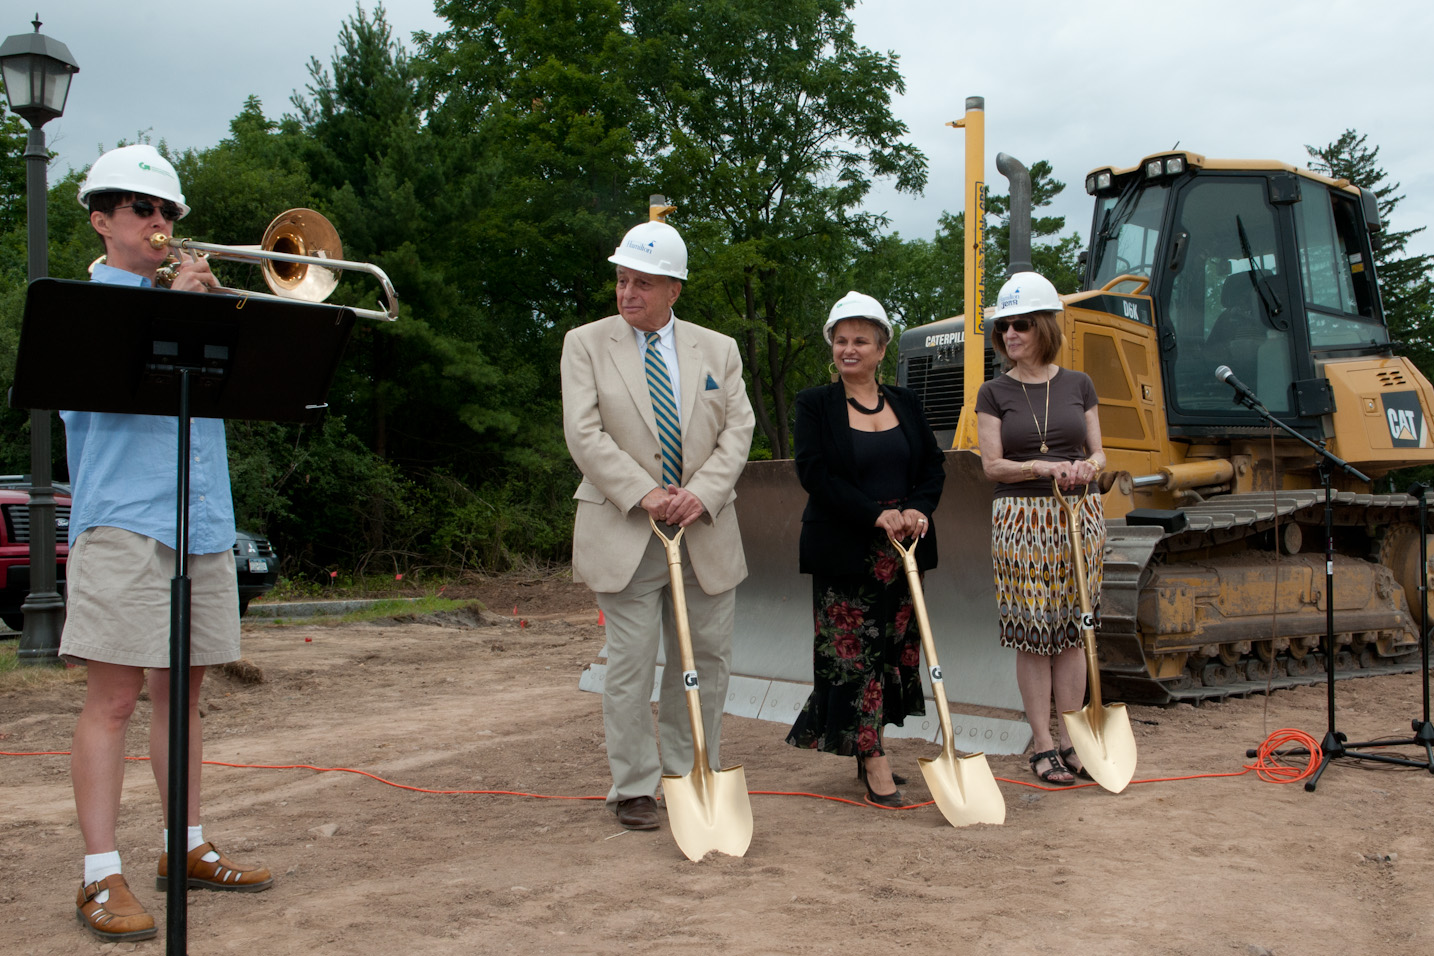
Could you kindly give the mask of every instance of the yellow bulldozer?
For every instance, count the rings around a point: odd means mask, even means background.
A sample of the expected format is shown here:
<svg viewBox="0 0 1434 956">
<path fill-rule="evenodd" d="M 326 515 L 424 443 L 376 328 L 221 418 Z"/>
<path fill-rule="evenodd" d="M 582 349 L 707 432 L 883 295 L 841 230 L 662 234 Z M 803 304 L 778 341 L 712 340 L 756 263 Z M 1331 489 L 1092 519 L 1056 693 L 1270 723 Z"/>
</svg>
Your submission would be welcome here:
<svg viewBox="0 0 1434 956">
<path fill-rule="evenodd" d="M 1146 157 L 1133 167 L 1094 169 L 1084 183 L 1095 204 L 1081 292 L 1063 297 L 1065 342 L 1058 364 L 1089 373 L 1099 394 L 1102 432 L 1113 480 L 1104 499 L 1109 531 L 1098 647 L 1106 698 L 1163 703 L 1323 680 L 1326 627 L 1324 500 L 1317 453 L 1236 402 L 1228 375 L 1245 384 L 1280 422 L 1370 475 L 1373 485 L 1337 475 L 1333 478 L 1335 664 L 1342 676 L 1418 668 L 1421 577 L 1417 497 L 1376 490 L 1393 470 L 1434 462 L 1429 424 L 1434 404 L 1430 383 L 1390 340 L 1381 304 L 1372 242 L 1381 225 L 1374 195 L 1353 185 L 1280 162 L 1219 160 L 1178 149 Z M 973 337 L 961 317 L 906 331 L 898 344 L 899 383 L 919 391 L 937 436 L 959 445 L 979 377 L 996 373 L 980 322 Z M 991 566 L 974 542 L 969 554 L 937 570 L 955 588 Z M 954 488 L 948 479 L 946 496 L 983 493 L 981 487 Z M 983 344 L 981 356 L 965 354 L 968 341 Z M 1020 242 L 1012 238 L 1013 272 Z"/>
</svg>

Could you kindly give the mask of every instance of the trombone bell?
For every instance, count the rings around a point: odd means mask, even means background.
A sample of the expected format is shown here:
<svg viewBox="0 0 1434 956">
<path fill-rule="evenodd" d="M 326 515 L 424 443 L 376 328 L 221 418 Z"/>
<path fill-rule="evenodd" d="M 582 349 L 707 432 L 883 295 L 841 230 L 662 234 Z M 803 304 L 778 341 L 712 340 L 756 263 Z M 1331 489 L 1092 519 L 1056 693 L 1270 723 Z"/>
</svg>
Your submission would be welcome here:
<svg viewBox="0 0 1434 956">
<path fill-rule="evenodd" d="M 281 213 L 266 229 L 261 244 L 262 251 L 322 259 L 343 260 L 342 242 L 328 219 L 312 209 L 294 208 Z M 324 301 L 336 287 L 339 277 L 337 270 L 313 264 L 270 259 L 265 259 L 261 267 L 266 284 L 275 295 L 315 302 Z"/>
<path fill-rule="evenodd" d="M 357 316 L 394 322 L 398 316 L 398 296 L 389 278 L 378 266 L 368 263 L 348 261 L 342 258 L 342 246 L 335 229 L 325 217 L 312 209 L 294 208 L 280 214 L 267 228 L 261 246 L 228 246 L 175 238 L 159 231 L 148 238 L 151 245 L 220 259 L 259 265 L 271 293 L 249 292 L 221 287 L 210 291 L 246 296 L 255 295 L 315 302 L 323 302 L 336 287 L 341 270 L 365 272 L 381 284 L 386 305 L 381 311 L 349 307 Z"/>
</svg>

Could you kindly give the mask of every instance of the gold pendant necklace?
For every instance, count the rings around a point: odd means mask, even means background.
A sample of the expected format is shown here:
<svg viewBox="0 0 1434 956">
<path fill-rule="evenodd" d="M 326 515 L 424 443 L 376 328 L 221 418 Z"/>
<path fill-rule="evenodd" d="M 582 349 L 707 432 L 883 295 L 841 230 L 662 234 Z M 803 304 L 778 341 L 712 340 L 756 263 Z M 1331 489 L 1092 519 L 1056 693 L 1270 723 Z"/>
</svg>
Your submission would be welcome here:
<svg viewBox="0 0 1434 956">
<path fill-rule="evenodd" d="M 1049 410 L 1050 379 L 1045 379 L 1046 389 L 1045 407 L 1044 412 L 1045 422 L 1038 421 L 1034 413 L 1034 409 L 1030 401 L 1025 382 L 1019 379 L 1023 391 L 1041 442 L 1039 450 L 1042 454 L 1048 453 L 1048 446 L 1046 440 L 1046 435 L 1048 430 Z"/>
</svg>

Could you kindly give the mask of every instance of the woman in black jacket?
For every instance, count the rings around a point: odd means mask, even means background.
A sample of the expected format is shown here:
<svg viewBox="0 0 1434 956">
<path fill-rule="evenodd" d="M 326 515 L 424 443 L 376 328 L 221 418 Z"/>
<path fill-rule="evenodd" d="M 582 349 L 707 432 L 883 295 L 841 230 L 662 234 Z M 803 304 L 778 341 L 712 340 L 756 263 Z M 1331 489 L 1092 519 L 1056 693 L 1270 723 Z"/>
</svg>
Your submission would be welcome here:
<svg viewBox="0 0 1434 956">
<path fill-rule="evenodd" d="M 786 740 L 794 746 L 856 756 L 868 803 L 891 807 L 906 805 L 882 746 L 881 728 L 925 712 L 919 669 L 919 638 L 903 563 L 888 537 L 919 539 L 915 556 L 922 571 L 936 566 L 936 545 L 932 519 L 944 483 L 944 458 L 913 391 L 877 383 L 876 376 L 892 331 L 884 308 L 872 297 L 852 291 L 834 306 L 824 329 L 840 381 L 802 391 L 797 397 L 795 445 L 797 474 L 809 496 L 802 518 L 800 570 L 813 576 L 814 645 L 814 688 Z"/>
</svg>

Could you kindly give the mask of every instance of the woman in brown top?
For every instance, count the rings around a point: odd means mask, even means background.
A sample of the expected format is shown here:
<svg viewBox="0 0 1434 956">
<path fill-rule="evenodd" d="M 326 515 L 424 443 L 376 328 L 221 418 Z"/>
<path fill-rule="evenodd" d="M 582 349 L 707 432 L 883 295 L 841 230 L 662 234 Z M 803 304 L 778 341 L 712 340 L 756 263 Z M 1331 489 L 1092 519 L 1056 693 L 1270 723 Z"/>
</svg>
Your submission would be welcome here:
<svg viewBox="0 0 1434 956">
<path fill-rule="evenodd" d="M 1051 736 L 1051 699 L 1060 713 L 1081 709 L 1086 689 L 1086 669 L 1080 623 L 1081 608 L 1070 557 L 1070 539 L 1065 513 L 1052 494 L 1053 478 L 1065 492 L 1093 482 L 1105 465 L 1094 385 L 1086 374 L 1054 365 L 1063 340 L 1059 318 L 1062 304 L 1052 284 L 1034 272 L 1016 273 L 999 291 L 991 344 L 1014 367 L 981 386 L 977 399 L 978 434 L 984 473 L 997 483 L 993 503 L 992 549 L 1002 645 L 1017 651 L 1017 680 L 1033 735 L 1032 771 L 1048 784 L 1069 785 L 1079 776 L 1089 779 L 1074 750 L 1063 721 L 1058 719 L 1059 749 Z M 1100 496 L 1093 487 L 1083 500 L 1080 512 L 1092 602 L 1098 615 L 1105 528 Z"/>
</svg>

